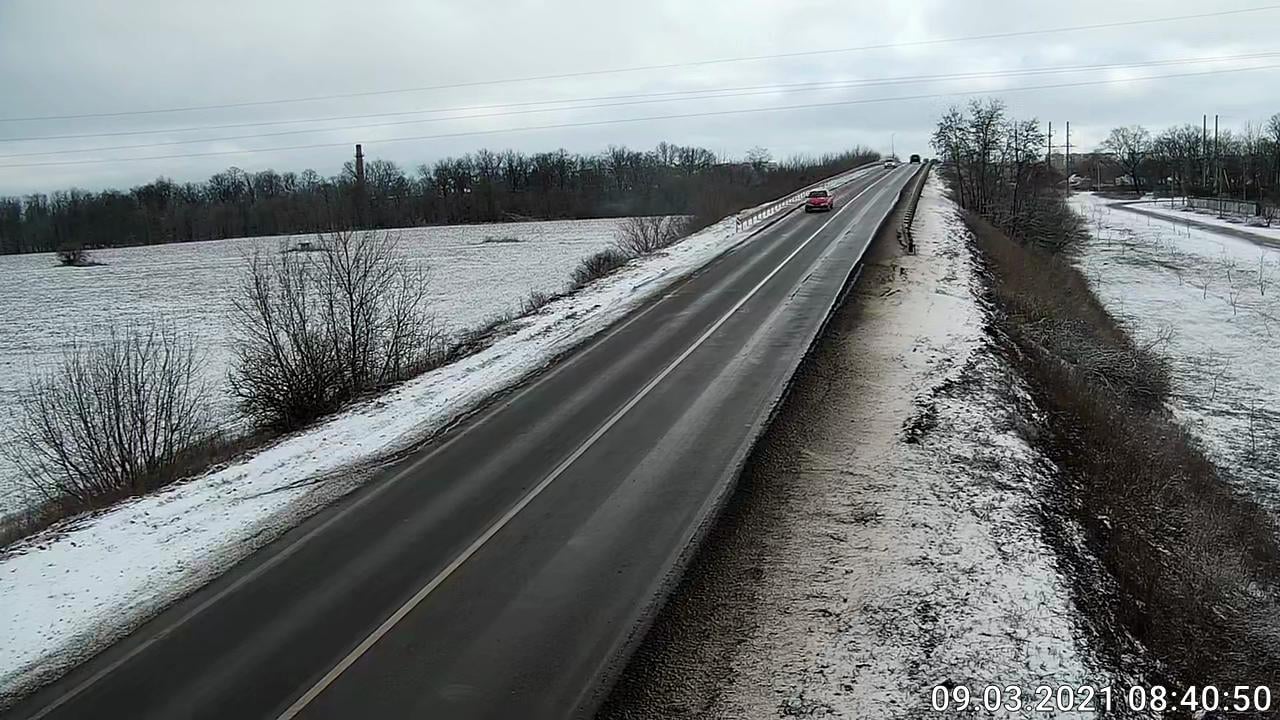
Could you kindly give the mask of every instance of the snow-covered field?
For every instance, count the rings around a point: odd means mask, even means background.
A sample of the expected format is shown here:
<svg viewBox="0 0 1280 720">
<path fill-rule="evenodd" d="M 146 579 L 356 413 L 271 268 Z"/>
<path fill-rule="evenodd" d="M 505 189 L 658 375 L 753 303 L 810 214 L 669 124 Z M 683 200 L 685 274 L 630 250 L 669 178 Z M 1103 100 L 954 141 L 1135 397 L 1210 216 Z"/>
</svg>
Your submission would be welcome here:
<svg viewBox="0 0 1280 720">
<path fill-rule="evenodd" d="M 203 584 L 367 478 L 376 460 L 423 439 L 490 395 L 519 381 L 623 316 L 675 281 L 751 237 L 730 217 L 657 254 L 630 263 L 620 271 L 513 323 L 512 332 L 481 352 L 411 380 L 375 400 L 356 406 L 305 432 L 288 437 L 236 463 L 31 537 L 9 549 L 0 564 L 0 703 L 64 671 L 145 621 L 159 610 Z M 833 188 L 862 173 L 853 173 L 827 185 Z"/>
<path fill-rule="evenodd" d="M 1178 417 L 1204 441 L 1212 456 L 1233 480 L 1277 513 L 1280 508 L 1280 358 L 1280 251 L 1231 235 L 1179 224 L 1179 210 L 1167 221 L 1108 206 L 1108 200 L 1089 194 L 1076 194 L 1071 203 L 1087 220 L 1092 236 L 1079 262 L 1108 309 L 1127 320 L 1140 340 L 1156 338 L 1162 332 L 1170 333 L 1161 350 L 1173 360 L 1176 402 Z"/>
<path fill-rule="evenodd" d="M 94 259 L 104 265 L 86 268 L 58 268 L 51 254 L 0 256 L 0 306 L 10 310 L 0 316 L 0 419 L 9 418 L 16 395 L 37 368 L 57 360 L 62 347 L 72 335 L 92 335 L 115 323 L 146 323 L 160 319 L 194 333 L 206 356 L 202 371 L 214 389 L 218 417 L 227 424 L 236 416 L 224 380 L 228 365 L 227 326 L 232 291 L 242 273 L 246 258 L 257 248 L 272 251 L 310 237 L 288 236 L 229 240 L 94 251 Z M 451 331 L 473 327 L 495 314 L 516 308 L 530 290 L 554 291 L 563 287 L 573 266 L 582 258 L 613 242 L 618 219 L 411 228 L 394 231 L 400 238 L 400 252 L 425 266 L 429 274 L 432 306 L 442 324 Z M 23 500 L 5 460 L 0 457 L 0 516 L 22 505 Z"/>
<path fill-rule="evenodd" d="M 1253 233 L 1268 239 L 1280 242 L 1280 223 L 1274 222 L 1268 227 L 1260 218 L 1223 215 L 1211 210 L 1185 208 L 1178 198 L 1172 200 L 1148 201 L 1131 204 L 1133 207 L 1174 219 L 1184 219 L 1204 224 Z"/>
</svg>

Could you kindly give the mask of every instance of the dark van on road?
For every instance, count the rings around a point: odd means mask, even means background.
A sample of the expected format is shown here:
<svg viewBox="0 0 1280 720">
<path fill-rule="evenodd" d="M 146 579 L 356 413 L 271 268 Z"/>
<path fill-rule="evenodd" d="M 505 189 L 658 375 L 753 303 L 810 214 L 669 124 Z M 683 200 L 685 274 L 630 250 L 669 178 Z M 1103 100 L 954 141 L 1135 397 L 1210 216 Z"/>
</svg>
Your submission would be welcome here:
<svg viewBox="0 0 1280 720">
<path fill-rule="evenodd" d="M 921 156 L 918 154 L 912 154 L 910 157 L 910 163 L 921 163 Z"/>
</svg>

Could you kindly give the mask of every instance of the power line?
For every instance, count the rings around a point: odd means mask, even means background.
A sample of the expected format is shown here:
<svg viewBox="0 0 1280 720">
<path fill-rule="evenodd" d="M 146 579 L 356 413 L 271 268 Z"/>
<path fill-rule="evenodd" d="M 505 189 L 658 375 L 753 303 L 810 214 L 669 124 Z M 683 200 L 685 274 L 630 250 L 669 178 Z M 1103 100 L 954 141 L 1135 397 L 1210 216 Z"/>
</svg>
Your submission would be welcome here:
<svg viewBox="0 0 1280 720">
<path fill-rule="evenodd" d="M 732 57 L 693 61 L 636 66 L 441 84 L 415 87 L 301 97 L 139 110 L 4 118 L 0 118 L 0 123 L 83 119 L 146 115 L 310 102 L 450 89 L 520 83 L 715 65 L 903 48 L 1011 38 L 1185 21 L 1264 12 L 1280 9 L 1280 5 L 1273 4 L 1240 9 L 1052 28 L 994 33 L 946 38 L 772 54 Z"/>
<path fill-rule="evenodd" d="M 748 91 L 804 91 L 970 79 L 1001 78 L 1130 68 L 1163 66 L 1272 58 L 1280 55 L 1276 50 L 1244 54 L 1086 65 L 1028 68 L 944 74 L 741 86 L 571 98 L 425 109 L 392 112 L 209 125 L 180 128 L 167 128 L 7 138 L 0 138 L 0 142 L 24 142 L 181 133 L 223 129 L 259 127 L 442 113 L 452 113 L 501 108 L 512 108 L 648 98 L 669 98 L 653 102 L 742 96 L 728 93 L 754 94 Z M 0 158 L 26 157 L 76 152 L 140 148 L 259 137 L 259 135 L 238 136 L 101 148 L 92 148 L 0 155 Z M 517 113 L 513 112 L 426 119 L 413 122 L 431 122 L 460 119 L 495 117 Z M 612 105 L 583 105 L 527 111 L 546 112 L 607 107 Z M 283 132 L 278 135 L 371 127 L 362 125 Z"/>
<path fill-rule="evenodd" d="M 847 106 L 900 101 L 909 101 L 973 95 L 973 90 L 960 92 L 927 94 L 755 108 L 589 121 L 427 135 L 387 138 L 376 141 L 385 144 L 400 142 L 445 139 L 553 129 L 587 127 L 663 120 L 696 118 Z M 134 162 L 173 159 L 239 155 L 323 148 L 348 147 L 351 142 L 333 142 L 268 148 L 244 149 L 125 158 L 109 158 L 0 165 L 0 169 Z M 1264 70 L 1280 68 L 1280 64 L 1244 68 L 1235 68 L 1210 71 L 1042 85 L 1000 89 L 1001 93 L 1081 87 Z"/>
</svg>

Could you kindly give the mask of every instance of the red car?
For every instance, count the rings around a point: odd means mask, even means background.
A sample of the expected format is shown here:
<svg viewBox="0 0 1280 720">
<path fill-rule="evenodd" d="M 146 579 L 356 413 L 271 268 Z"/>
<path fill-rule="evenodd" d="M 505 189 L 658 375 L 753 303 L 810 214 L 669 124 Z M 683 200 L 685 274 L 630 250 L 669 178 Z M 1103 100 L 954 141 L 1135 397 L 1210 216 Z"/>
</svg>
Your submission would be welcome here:
<svg viewBox="0 0 1280 720">
<path fill-rule="evenodd" d="M 824 189 L 811 190 L 806 199 L 804 207 L 805 212 L 830 211 L 834 209 L 834 200 L 828 190 Z"/>
</svg>

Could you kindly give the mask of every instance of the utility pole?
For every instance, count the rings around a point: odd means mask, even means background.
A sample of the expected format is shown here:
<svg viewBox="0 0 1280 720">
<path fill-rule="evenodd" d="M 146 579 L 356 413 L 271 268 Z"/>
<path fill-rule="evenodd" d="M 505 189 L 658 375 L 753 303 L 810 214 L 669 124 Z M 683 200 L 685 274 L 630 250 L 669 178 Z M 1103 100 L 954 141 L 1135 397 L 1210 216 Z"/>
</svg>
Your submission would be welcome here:
<svg viewBox="0 0 1280 720">
<path fill-rule="evenodd" d="M 1219 148 L 1219 116 L 1215 113 L 1215 126 L 1213 152 L 1214 178 L 1214 197 L 1220 197 L 1220 171 Z"/>
<path fill-rule="evenodd" d="M 896 152 L 895 139 L 896 133 L 891 133 L 891 158 L 896 159 Z"/>
<path fill-rule="evenodd" d="M 1207 114 L 1202 115 L 1202 126 L 1201 161 L 1201 193 L 1207 186 L 1208 164 L 1207 131 Z"/>
<path fill-rule="evenodd" d="M 1053 125 L 1052 121 L 1048 121 L 1048 133 L 1047 138 L 1048 144 L 1046 158 L 1046 164 L 1047 168 L 1052 169 L 1052 161 L 1053 135 Z"/>
<path fill-rule="evenodd" d="M 1066 139 L 1065 150 L 1064 173 L 1069 179 L 1071 172 L 1071 144 L 1070 121 L 1066 121 Z"/>
</svg>

